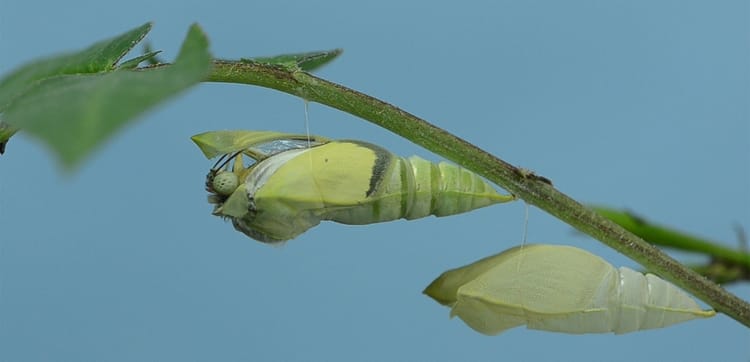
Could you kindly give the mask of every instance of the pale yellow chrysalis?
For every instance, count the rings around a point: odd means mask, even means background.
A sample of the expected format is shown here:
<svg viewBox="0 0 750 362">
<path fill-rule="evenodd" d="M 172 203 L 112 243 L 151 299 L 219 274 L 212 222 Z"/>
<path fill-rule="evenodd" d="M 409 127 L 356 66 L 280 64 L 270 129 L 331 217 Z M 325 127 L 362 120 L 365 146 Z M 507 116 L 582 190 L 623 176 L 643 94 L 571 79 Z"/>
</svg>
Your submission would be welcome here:
<svg viewBox="0 0 750 362">
<path fill-rule="evenodd" d="M 617 269 L 599 257 L 584 250 L 569 246 L 533 244 L 510 249 L 463 267 L 445 272 L 425 289 L 425 293 L 440 303 L 452 307 L 451 316 L 457 316 L 478 332 L 489 335 L 495 335 L 514 327 L 525 325 L 530 329 L 576 334 L 613 332 L 619 334 L 648 329 L 659 328 L 686 321 L 715 315 L 714 310 L 704 310 L 687 294 L 672 284 L 652 274 L 643 274 L 624 267 Z"/>
</svg>

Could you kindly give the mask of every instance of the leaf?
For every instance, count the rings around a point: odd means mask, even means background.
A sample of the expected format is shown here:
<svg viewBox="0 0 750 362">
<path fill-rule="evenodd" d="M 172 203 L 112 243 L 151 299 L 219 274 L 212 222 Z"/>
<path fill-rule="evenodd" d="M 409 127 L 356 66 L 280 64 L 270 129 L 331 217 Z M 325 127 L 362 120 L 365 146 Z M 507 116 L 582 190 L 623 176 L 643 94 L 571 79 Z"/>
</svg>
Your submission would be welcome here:
<svg viewBox="0 0 750 362">
<path fill-rule="evenodd" d="M 208 40 L 198 25 L 192 25 L 189 31 L 174 65 L 138 71 L 120 70 L 105 73 L 66 75 L 49 78 L 38 83 L 13 102 L 4 115 L 5 120 L 13 126 L 20 128 L 48 143 L 57 154 L 66 168 L 74 167 L 95 148 L 129 121 L 158 104 L 204 79 L 210 69 L 211 57 L 208 51 Z"/>
<path fill-rule="evenodd" d="M 598 206 L 591 206 L 596 212 L 609 219 L 652 244 L 684 251 L 695 252 L 709 255 L 714 259 L 724 261 L 746 270 L 750 270 L 750 255 L 746 252 L 724 246 L 720 243 L 694 236 L 672 228 L 656 224 L 627 210 L 619 210 Z"/>
<path fill-rule="evenodd" d="M 17 130 L 17 129 L 4 122 L 0 121 L 0 155 L 4 154 L 7 144 L 8 140 Z"/>
<path fill-rule="evenodd" d="M 143 52 L 147 54 L 149 53 L 158 53 L 158 51 L 155 51 L 149 41 L 145 41 L 143 45 Z M 147 59 L 146 60 L 149 65 L 154 65 L 166 62 L 159 58 L 157 54 L 154 55 L 154 56 Z"/>
<path fill-rule="evenodd" d="M 259 57 L 247 59 L 243 59 L 243 61 L 267 64 L 278 65 L 288 68 L 297 68 L 297 69 L 310 72 L 317 69 L 330 62 L 340 55 L 344 51 L 341 49 L 332 49 L 334 50 L 322 51 L 315 51 L 311 52 L 287 54 L 269 57 Z"/>
<path fill-rule="evenodd" d="M 149 52 L 123 62 L 118 66 L 118 69 L 133 69 L 139 66 L 142 62 L 146 61 L 150 64 L 154 64 L 152 62 L 161 51 L 149 51 Z"/>
<path fill-rule="evenodd" d="M 83 50 L 76 52 L 62 54 L 31 62 L 15 70 L 0 81 L 0 112 L 4 111 L 16 96 L 24 92 L 32 83 L 47 78 L 67 74 L 95 73 L 114 69 L 116 63 L 140 41 L 145 37 L 152 27 L 152 23 L 147 23 L 118 36 L 98 42 Z"/>
</svg>

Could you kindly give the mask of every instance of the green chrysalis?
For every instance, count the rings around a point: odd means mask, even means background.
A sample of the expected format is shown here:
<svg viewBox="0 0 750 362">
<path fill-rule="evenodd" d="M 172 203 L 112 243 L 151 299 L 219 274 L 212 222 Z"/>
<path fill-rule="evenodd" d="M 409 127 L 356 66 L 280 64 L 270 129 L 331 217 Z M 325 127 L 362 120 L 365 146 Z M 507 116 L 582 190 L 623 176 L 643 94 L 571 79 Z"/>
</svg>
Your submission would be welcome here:
<svg viewBox="0 0 750 362">
<path fill-rule="evenodd" d="M 514 200 L 514 196 L 500 194 L 478 175 L 460 167 L 443 162 L 433 163 L 415 156 L 407 158 L 399 157 L 378 146 L 362 141 L 332 141 L 322 137 L 268 132 L 242 131 L 214 131 L 191 137 L 209 159 L 221 155 L 225 164 L 214 168 L 208 174 L 206 188 L 210 194 L 209 201 L 215 205 L 213 214 L 231 219 L 236 229 L 259 241 L 273 243 L 292 239 L 326 219 L 345 224 L 360 225 L 401 219 L 416 219 L 430 215 L 443 216 L 452 215 L 495 204 Z M 254 160 L 253 164 L 245 166 L 244 155 Z"/>
</svg>

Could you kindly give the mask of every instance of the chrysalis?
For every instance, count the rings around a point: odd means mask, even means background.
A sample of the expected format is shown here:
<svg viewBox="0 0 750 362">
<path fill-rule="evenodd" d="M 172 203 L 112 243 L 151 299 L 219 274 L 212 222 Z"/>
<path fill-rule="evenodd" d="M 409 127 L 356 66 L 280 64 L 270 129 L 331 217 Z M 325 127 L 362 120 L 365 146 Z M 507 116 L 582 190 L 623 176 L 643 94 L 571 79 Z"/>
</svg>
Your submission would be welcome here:
<svg viewBox="0 0 750 362">
<path fill-rule="evenodd" d="M 704 310 L 687 294 L 672 284 L 652 274 L 643 274 L 624 267 L 617 269 L 599 257 L 584 250 L 568 246 L 539 244 L 513 248 L 463 267 L 447 271 L 429 285 L 424 292 L 438 302 L 451 307 L 451 316 L 457 316 L 473 329 L 486 335 L 496 335 L 508 329 L 523 325 L 530 329 L 576 334 L 613 332 L 618 334 L 663 327 L 686 321 L 715 315 L 714 310 Z"/>
<path fill-rule="evenodd" d="M 331 141 L 322 137 L 268 132 L 240 131 L 214 131 L 191 137 L 209 159 L 221 155 L 235 158 L 233 164 L 212 169 L 207 178 L 207 190 L 210 194 L 209 201 L 215 205 L 213 214 L 231 219 L 236 229 L 259 241 L 271 243 L 292 239 L 325 219 L 346 224 L 367 224 L 401 219 L 416 219 L 430 215 L 443 216 L 456 214 L 498 203 L 515 200 L 513 196 L 500 194 L 478 175 L 457 166 L 443 162 L 434 164 L 418 157 L 401 158 L 376 145 L 359 141 Z M 246 166 L 242 156 L 247 156 L 256 162 Z"/>
</svg>

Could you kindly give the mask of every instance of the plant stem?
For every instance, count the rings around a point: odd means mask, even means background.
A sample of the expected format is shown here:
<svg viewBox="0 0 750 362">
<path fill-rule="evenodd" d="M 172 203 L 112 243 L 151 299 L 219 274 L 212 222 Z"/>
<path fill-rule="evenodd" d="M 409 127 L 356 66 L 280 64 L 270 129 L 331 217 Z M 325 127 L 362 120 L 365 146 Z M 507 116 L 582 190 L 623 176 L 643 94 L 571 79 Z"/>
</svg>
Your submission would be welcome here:
<svg viewBox="0 0 750 362">
<path fill-rule="evenodd" d="M 360 117 L 406 138 L 415 143 L 489 179 L 530 204 L 536 206 L 581 231 L 595 238 L 639 263 L 648 269 L 688 291 L 717 310 L 750 327 L 750 304 L 681 264 L 656 248 L 614 223 L 558 191 L 544 179 L 509 164 L 473 145 L 417 117 L 389 104 L 359 92 L 300 71 L 278 66 L 217 60 L 207 81 L 250 84 L 274 89 L 329 106 Z"/>
</svg>

